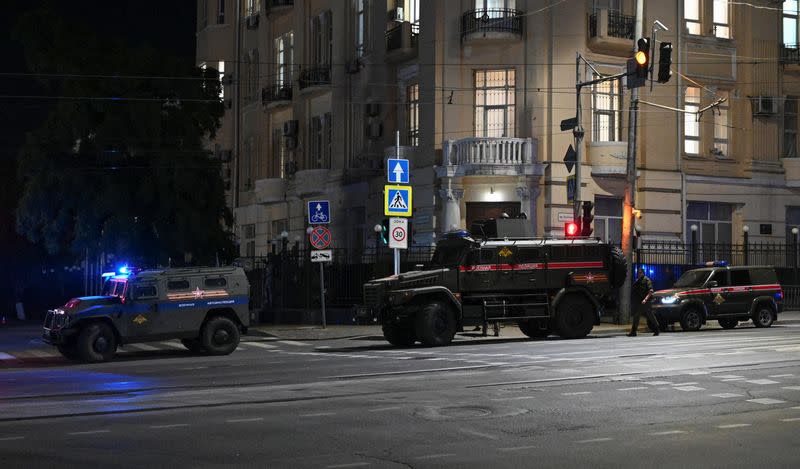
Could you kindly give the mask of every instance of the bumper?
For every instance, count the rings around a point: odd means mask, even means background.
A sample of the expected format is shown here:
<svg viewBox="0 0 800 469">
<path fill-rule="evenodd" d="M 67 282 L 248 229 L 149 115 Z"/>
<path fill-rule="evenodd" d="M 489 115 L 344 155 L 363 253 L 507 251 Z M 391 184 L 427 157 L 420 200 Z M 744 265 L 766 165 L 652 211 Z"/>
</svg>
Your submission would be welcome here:
<svg viewBox="0 0 800 469">
<path fill-rule="evenodd" d="M 675 304 L 665 304 L 649 303 L 649 306 L 660 323 L 664 322 L 668 322 L 672 323 L 680 321 L 681 317 L 682 307 L 681 303 Z"/>
<path fill-rule="evenodd" d="M 43 328 L 42 340 L 47 343 L 53 345 L 65 345 L 73 342 L 78 332 L 77 330 L 69 329 L 53 329 Z"/>
</svg>

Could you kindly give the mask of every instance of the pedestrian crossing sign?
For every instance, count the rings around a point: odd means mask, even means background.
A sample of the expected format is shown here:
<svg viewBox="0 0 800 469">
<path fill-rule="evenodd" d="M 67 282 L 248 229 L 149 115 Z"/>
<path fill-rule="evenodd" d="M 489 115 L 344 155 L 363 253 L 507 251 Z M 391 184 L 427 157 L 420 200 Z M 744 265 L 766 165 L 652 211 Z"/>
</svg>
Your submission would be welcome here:
<svg viewBox="0 0 800 469">
<path fill-rule="evenodd" d="M 384 213 L 388 216 L 403 217 L 412 217 L 412 186 L 385 185 L 384 190 L 385 209 Z"/>
</svg>

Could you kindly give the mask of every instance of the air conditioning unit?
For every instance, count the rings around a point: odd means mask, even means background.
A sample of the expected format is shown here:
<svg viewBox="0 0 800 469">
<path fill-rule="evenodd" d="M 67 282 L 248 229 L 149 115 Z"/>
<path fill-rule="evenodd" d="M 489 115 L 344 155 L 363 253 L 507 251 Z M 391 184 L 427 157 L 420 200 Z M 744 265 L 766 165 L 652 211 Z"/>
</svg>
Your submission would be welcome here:
<svg viewBox="0 0 800 469">
<path fill-rule="evenodd" d="M 375 122 L 369 123 L 366 127 L 366 134 L 369 139 L 377 139 L 382 136 L 383 126 L 381 122 Z"/>
<path fill-rule="evenodd" d="M 354 74 L 359 72 L 361 67 L 361 63 L 358 59 L 354 59 L 345 63 L 345 69 L 346 73 L 350 74 Z"/>
<path fill-rule="evenodd" d="M 366 114 L 371 117 L 375 117 L 379 115 L 380 113 L 380 103 L 371 102 L 366 104 Z"/>
<path fill-rule="evenodd" d="M 757 96 L 752 98 L 754 116 L 766 116 L 778 114 L 778 99 L 770 96 Z"/>
<path fill-rule="evenodd" d="M 297 135 L 299 125 L 298 120 L 288 120 L 283 123 L 283 137 L 293 137 Z"/>
<path fill-rule="evenodd" d="M 258 14 L 253 14 L 246 17 L 246 25 L 247 29 L 254 29 L 258 28 L 259 21 L 259 17 Z"/>
<path fill-rule="evenodd" d="M 231 161 L 232 157 L 232 151 L 230 150 L 221 150 L 219 153 L 219 157 L 222 162 L 227 163 Z"/>
</svg>

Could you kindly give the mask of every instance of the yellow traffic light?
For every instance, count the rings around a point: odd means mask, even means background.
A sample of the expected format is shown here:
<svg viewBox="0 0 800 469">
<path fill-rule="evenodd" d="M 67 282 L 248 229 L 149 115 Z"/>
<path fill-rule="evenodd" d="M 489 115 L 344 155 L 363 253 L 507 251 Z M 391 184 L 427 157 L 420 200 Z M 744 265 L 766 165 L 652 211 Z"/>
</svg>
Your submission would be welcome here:
<svg viewBox="0 0 800 469">
<path fill-rule="evenodd" d="M 647 54 L 643 51 L 637 51 L 635 54 L 635 59 L 637 63 L 641 66 L 643 66 L 647 64 L 647 60 L 648 60 Z"/>
</svg>

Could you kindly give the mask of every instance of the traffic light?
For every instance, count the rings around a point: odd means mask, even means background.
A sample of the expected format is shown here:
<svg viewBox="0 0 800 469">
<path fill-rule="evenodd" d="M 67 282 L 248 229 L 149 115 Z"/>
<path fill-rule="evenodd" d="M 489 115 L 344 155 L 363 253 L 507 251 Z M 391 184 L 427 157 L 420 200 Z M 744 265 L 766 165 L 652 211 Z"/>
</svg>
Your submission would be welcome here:
<svg viewBox="0 0 800 469">
<path fill-rule="evenodd" d="M 379 236 L 381 241 L 383 245 L 388 245 L 389 241 L 389 218 L 384 218 L 382 221 L 381 225 L 382 229 Z"/>
<path fill-rule="evenodd" d="M 659 47 L 659 64 L 657 81 L 660 83 L 667 83 L 670 79 L 672 74 L 671 70 L 671 64 L 672 44 L 669 42 L 662 42 Z"/>
<path fill-rule="evenodd" d="M 582 204 L 582 215 L 581 232 L 581 236 L 586 237 L 591 236 L 593 231 L 592 224 L 594 217 L 592 213 L 593 209 L 593 203 L 590 201 L 584 201 Z"/>
<path fill-rule="evenodd" d="M 564 227 L 565 236 L 568 238 L 573 238 L 578 236 L 579 234 L 578 224 L 573 221 L 565 223 L 565 229 Z"/>
<path fill-rule="evenodd" d="M 650 38 L 644 37 L 639 39 L 637 43 L 638 49 L 634 56 L 637 68 L 637 77 L 647 79 L 651 62 L 650 59 Z"/>
</svg>

